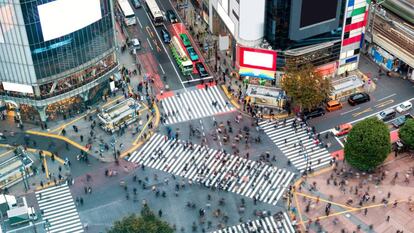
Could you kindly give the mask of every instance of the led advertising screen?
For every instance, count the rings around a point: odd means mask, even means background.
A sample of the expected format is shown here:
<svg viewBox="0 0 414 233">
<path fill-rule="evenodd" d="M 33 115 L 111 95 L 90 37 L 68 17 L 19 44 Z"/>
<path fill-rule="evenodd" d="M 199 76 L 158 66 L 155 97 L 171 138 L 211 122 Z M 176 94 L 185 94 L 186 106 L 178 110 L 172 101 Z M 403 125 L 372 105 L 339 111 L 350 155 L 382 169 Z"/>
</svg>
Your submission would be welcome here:
<svg viewBox="0 0 414 233">
<path fill-rule="evenodd" d="M 102 18 L 100 3 L 100 0 L 58 0 L 40 5 L 39 4 L 38 9 L 40 20 L 44 41 L 48 41 L 68 34 L 83 28 L 97 21 Z"/>
<path fill-rule="evenodd" d="M 28 93 L 33 94 L 33 90 L 32 86 L 28 85 L 21 84 L 15 83 L 6 82 L 2 82 L 2 83 L 4 90 L 9 91 L 11 91 L 23 93 Z"/>
<path fill-rule="evenodd" d="M 336 18 L 337 8 L 338 1 L 334 0 L 302 0 L 301 12 L 300 23 L 300 28 L 302 28 L 323 22 L 334 19 Z"/>
<path fill-rule="evenodd" d="M 246 76 L 262 78 L 267 79 L 273 79 L 276 71 L 276 66 L 277 52 L 272 50 L 259 49 L 253 48 L 242 47 L 238 47 L 239 61 L 239 67 L 240 65 L 239 72 L 240 76 Z"/>
</svg>

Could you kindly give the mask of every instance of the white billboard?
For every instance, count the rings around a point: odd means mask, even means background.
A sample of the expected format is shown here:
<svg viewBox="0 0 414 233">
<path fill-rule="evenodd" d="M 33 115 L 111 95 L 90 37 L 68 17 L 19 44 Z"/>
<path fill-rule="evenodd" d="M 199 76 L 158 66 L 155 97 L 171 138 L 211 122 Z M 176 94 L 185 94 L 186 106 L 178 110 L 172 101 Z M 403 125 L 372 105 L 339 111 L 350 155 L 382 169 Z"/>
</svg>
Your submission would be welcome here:
<svg viewBox="0 0 414 233">
<path fill-rule="evenodd" d="M 9 91 L 11 91 L 23 93 L 27 93 L 34 94 L 32 86 L 28 85 L 21 84 L 15 83 L 6 82 L 2 82 L 2 83 L 4 90 Z"/>
<path fill-rule="evenodd" d="M 39 4 L 38 9 L 43 36 L 45 41 L 51 40 L 71 33 L 87 26 L 97 21 L 102 18 L 100 3 L 100 0 L 58 0 L 40 5 Z"/>
</svg>

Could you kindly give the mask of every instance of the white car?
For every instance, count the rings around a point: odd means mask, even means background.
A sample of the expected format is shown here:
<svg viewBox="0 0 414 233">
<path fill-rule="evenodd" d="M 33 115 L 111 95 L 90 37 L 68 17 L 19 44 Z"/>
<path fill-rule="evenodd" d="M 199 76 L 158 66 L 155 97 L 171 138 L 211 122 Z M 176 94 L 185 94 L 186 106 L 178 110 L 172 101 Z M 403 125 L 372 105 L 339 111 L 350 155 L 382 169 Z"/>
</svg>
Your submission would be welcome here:
<svg viewBox="0 0 414 233">
<path fill-rule="evenodd" d="M 396 111 L 400 113 L 404 112 L 412 108 L 412 103 L 409 101 L 407 101 L 402 103 L 396 107 Z"/>
</svg>

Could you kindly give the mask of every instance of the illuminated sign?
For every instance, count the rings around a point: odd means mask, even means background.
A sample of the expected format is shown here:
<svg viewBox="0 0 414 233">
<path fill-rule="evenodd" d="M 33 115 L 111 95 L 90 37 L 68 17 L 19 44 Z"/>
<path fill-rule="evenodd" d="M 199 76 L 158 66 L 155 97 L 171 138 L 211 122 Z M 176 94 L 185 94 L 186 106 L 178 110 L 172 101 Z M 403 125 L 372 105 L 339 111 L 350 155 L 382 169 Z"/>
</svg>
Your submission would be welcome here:
<svg viewBox="0 0 414 233">
<path fill-rule="evenodd" d="M 245 76 L 256 77 L 266 79 L 274 79 L 275 71 L 276 73 L 276 68 L 277 52 L 272 50 L 261 49 L 242 47 L 238 47 L 239 63 L 239 72 L 240 76 Z"/>
</svg>

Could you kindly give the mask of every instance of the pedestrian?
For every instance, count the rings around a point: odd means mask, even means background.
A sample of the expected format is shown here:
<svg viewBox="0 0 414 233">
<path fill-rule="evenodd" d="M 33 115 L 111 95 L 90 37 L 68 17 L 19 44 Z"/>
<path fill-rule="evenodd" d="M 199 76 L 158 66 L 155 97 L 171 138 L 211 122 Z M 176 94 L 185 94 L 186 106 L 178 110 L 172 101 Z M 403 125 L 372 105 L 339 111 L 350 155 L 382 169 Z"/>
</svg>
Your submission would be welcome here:
<svg viewBox="0 0 414 233">
<path fill-rule="evenodd" d="M 161 218 L 162 217 L 162 213 L 163 213 L 161 209 L 158 211 L 159 218 L 160 217 Z"/>
<path fill-rule="evenodd" d="M 390 220 L 390 218 L 389 214 L 386 218 L 386 222 L 389 222 Z"/>
<path fill-rule="evenodd" d="M 366 216 L 368 212 L 368 209 L 366 207 L 364 210 L 364 215 Z"/>
<path fill-rule="evenodd" d="M 83 206 L 84 201 L 82 197 L 81 197 L 79 201 L 80 201 L 80 205 Z"/>
</svg>

